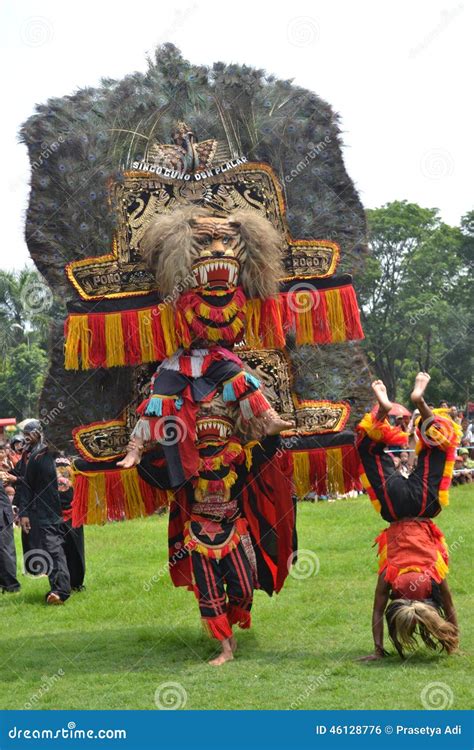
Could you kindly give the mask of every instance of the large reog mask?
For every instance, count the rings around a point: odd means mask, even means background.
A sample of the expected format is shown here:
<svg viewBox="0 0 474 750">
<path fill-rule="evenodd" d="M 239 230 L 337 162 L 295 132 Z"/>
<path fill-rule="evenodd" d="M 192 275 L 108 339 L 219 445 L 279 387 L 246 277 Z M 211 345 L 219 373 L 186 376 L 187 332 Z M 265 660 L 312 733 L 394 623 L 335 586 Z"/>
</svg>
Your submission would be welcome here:
<svg viewBox="0 0 474 750">
<path fill-rule="evenodd" d="M 254 211 L 236 211 L 228 216 L 218 215 L 208 209 L 196 207 L 186 207 L 160 216 L 148 227 L 140 245 L 143 256 L 154 274 L 162 297 L 175 299 L 181 293 L 193 288 L 200 288 L 210 292 L 242 286 L 247 297 L 265 299 L 278 294 L 279 279 L 283 274 L 281 259 L 282 238 L 270 222 Z"/>
</svg>

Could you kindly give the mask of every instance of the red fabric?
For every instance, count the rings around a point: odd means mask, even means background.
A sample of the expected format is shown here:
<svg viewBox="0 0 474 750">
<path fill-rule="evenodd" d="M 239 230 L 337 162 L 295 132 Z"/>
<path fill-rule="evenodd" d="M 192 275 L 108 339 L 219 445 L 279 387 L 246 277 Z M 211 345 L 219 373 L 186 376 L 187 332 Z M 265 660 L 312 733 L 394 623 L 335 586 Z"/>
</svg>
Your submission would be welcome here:
<svg viewBox="0 0 474 750">
<path fill-rule="evenodd" d="M 124 344 L 125 360 L 127 364 L 132 365 L 141 364 L 142 360 L 141 345 L 139 331 L 138 314 L 136 310 L 125 311 L 121 312 L 121 319 Z"/>
<path fill-rule="evenodd" d="M 410 571 L 397 576 L 392 583 L 392 588 L 395 598 L 403 598 L 411 600 L 420 600 L 430 598 L 432 587 L 432 579 L 430 575 L 422 572 Z"/>
<path fill-rule="evenodd" d="M 379 545 L 379 555 L 386 545 L 386 559 L 381 564 L 379 573 L 385 571 L 385 580 L 394 587 L 396 582 L 398 586 L 403 585 L 403 589 L 407 588 L 400 580 L 400 571 L 412 567 L 421 569 L 417 571 L 408 571 L 417 573 L 419 578 L 422 573 L 440 583 L 442 578 L 436 568 L 439 552 L 447 566 L 449 559 L 448 553 L 443 541 L 443 534 L 433 521 L 411 518 L 391 523 L 389 527 L 380 534 L 376 541 Z M 419 596 L 411 598 L 424 598 Z M 407 579 L 409 585 L 411 581 Z"/>
<path fill-rule="evenodd" d="M 146 514 L 149 515 L 153 514 L 157 508 L 165 504 L 162 500 L 161 493 L 166 498 L 166 491 L 161 492 L 155 489 L 147 482 L 143 480 L 141 476 L 137 473 L 138 483 L 145 508 Z"/>
<path fill-rule="evenodd" d="M 248 611 L 234 605 L 229 605 L 227 614 L 228 620 L 231 626 L 236 624 L 242 629 L 247 629 L 251 627 L 251 613 Z"/>
<path fill-rule="evenodd" d="M 328 491 L 327 480 L 327 460 L 326 451 L 323 449 L 316 449 L 308 451 L 310 474 L 310 481 L 315 490 L 318 495 L 326 495 Z"/>
<path fill-rule="evenodd" d="M 105 492 L 107 500 L 108 518 L 110 520 L 123 520 L 125 517 L 125 495 L 123 486 L 121 481 L 120 470 L 115 471 L 109 471 L 105 472 Z"/>
<path fill-rule="evenodd" d="M 312 310 L 312 320 L 315 342 L 321 344 L 328 344 L 332 342 L 332 334 L 328 317 L 326 299 L 324 293 L 321 293 L 313 305 Z"/>
<path fill-rule="evenodd" d="M 346 493 L 355 488 L 355 489 L 360 490 L 362 486 L 360 482 L 359 458 L 358 453 L 354 445 L 349 445 L 347 446 L 341 446 L 342 450 L 342 458 L 345 488 Z"/>
<path fill-rule="evenodd" d="M 106 366 L 106 353 L 105 330 L 105 315 L 99 314 L 93 314 L 88 316 L 88 327 L 90 331 L 90 338 L 89 357 L 92 367 L 99 367 Z"/>
<path fill-rule="evenodd" d="M 232 628 L 228 620 L 227 614 L 223 614 L 216 617 L 208 618 L 201 618 L 204 626 L 207 632 L 211 637 L 221 641 L 229 639 L 232 635 Z"/>
<path fill-rule="evenodd" d="M 68 521 L 72 519 L 72 507 L 62 511 L 62 515 L 63 521 L 67 522 Z"/>
<path fill-rule="evenodd" d="M 354 288 L 351 286 L 345 286 L 340 288 L 340 292 L 346 330 L 346 336 L 348 340 L 363 339 L 364 335 L 360 321 L 359 308 L 357 299 Z"/>
<path fill-rule="evenodd" d="M 88 498 L 89 483 L 87 477 L 82 475 L 78 475 L 75 480 L 72 506 L 72 523 L 73 527 L 78 527 L 83 525 L 87 518 Z"/>
<path fill-rule="evenodd" d="M 262 341 L 265 346 L 280 348 L 285 347 L 285 337 L 282 322 L 281 308 L 276 299 L 267 299 L 261 301 L 261 311 L 259 329 L 259 334 Z"/>
<path fill-rule="evenodd" d="M 241 372 L 240 374 L 233 378 L 231 382 L 234 393 L 237 399 L 249 392 L 249 385 L 246 380 L 245 372 Z"/>
<path fill-rule="evenodd" d="M 154 308 L 152 311 L 152 330 L 154 351 L 156 360 L 160 361 L 166 358 L 166 348 L 161 323 L 161 318 L 159 314 L 159 308 Z"/>
<path fill-rule="evenodd" d="M 276 555 L 277 563 L 273 561 L 265 547 L 265 541 L 270 541 L 261 538 L 261 530 L 258 517 L 254 515 L 249 499 L 247 485 L 242 489 L 242 502 L 243 512 L 254 543 L 258 545 L 260 551 L 273 577 L 274 591 L 278 593 L 281 589 L 288 574 L 288 560 L 293 553 L 294 510 L 292 496 L 292 484 L 288 474 L 284 470 L 284 461 L 276 457 L 262 465 L 258 473 L 258 481 L 254 481 L 250 478 L 252 490 L 256 497 L 258 506 L 258 511 L 275 530 L 277 541 L 277 549 L 272 551 L 272 556 Z"/>
<path fill-rule="evenodd" d="M 185 586 L 189 589 L 193 589 L 193 578 L 191 564 L 191 560 L 189 555 L 183 555 L 184 537 L 184 528 L 186 523 L 190 517 L 190 507 L 185 488 L 182 488 L 174 493 L 174 498 L 170 505 L 168 528 L 169 550 L 169 573 L 175 587 Z"/>
<path fill-rule="evenodd" d="M 249 405 L 254 416 L 258 416 L 267 411 L 272 407 L 261 391 L 257 390 L 247 396 L 245 396 L 243 400 L 247 401 Z"/>
</svg>

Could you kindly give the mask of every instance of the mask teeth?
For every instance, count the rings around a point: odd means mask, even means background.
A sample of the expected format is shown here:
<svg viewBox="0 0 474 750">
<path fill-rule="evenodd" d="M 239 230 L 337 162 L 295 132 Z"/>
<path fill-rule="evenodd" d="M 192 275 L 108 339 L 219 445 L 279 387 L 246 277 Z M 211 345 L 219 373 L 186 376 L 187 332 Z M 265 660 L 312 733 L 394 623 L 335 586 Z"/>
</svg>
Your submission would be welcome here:
<svg viewBox="0 0 474 750">
<path fill-rule="evenodd" d="M 206 284 L 207 282 L 207 268 L 204 266 L 200 266 L 199 269 L 200 276 L 200 280 L 201 284 Z"/>
</svg>

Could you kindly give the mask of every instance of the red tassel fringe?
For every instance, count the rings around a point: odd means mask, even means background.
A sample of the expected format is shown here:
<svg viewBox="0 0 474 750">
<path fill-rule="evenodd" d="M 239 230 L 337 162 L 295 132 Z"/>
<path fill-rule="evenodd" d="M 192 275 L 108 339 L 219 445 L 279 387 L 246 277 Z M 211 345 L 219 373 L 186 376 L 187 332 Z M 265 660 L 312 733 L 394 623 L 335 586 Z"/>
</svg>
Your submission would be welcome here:
<svg viewBox="0 0 474 750">
<path fill-rule="evenodd" d="M 216 617 L 210 618 L 202 618 L 203 625 L 209 636 L 221 641 L 229 639 L 232 635 L 232 629 L 228 620 L 227 614 L 223 614 Z"/>
<path fill-rule="evenodd" d="M 249 629 L 251 626 L 251 614 L 250 612 L 239 607 L 234 605 L 229 605 L 227 614 L 228 620 L 231 626 L 236 624 L 242 629 Z"/>
</svg>

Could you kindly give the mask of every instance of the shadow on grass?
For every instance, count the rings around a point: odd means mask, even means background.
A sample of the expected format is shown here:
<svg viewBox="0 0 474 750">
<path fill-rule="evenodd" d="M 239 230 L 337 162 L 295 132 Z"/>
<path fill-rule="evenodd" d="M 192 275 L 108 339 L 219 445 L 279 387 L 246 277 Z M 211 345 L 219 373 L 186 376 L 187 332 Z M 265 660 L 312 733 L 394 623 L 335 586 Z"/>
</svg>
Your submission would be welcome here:
<svg viewBox="0 0 474 750">
<path fill-rule="evenodd" d="M 219 648 L 217 642 L 209 640 L 198 627 L 180 626 L 174 631 L 168 628 L 140 626 L 128 628 L 80 631 L 76 629 L 37 636 L 31 635 L 21 649 L 15 638 L 3 638 L 0 642 L 0 648 L 3 655 L 11 654 L 10 658 L 2 659 L 0 666 L 1 679 L 11 680 L 10 667 L 13 662 L 17 672 L 24 670 L 38 674 L 50 674 L 61 667 L 71 678 L 89 674 L 104 675 L 127 673 L 147 673 L 154 672 L 175 674 L 204 664 L 215 655 Z M 271 666 L 277 660 L 280 669 L 290 669 L 298 662 L 302 668 L 309 667 L 313 660 L 315 668 L 334 665 L 358 667 L 362 670 L 408 669 L 430 664 L 436 664 L 444 655 L 419 652 L 404 661 L 394 654 L 376 662 L 359 662 L 360 652 L 339 649 L 328 654 L 295 650 L 280 651 L 268 649 L 267 643 L 260 645 L 258 641 L 258 633 L 238 634 L 239 648 L 236 663 L 246 664 L 258 662 Z"/>
</svg>

